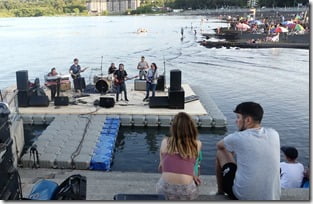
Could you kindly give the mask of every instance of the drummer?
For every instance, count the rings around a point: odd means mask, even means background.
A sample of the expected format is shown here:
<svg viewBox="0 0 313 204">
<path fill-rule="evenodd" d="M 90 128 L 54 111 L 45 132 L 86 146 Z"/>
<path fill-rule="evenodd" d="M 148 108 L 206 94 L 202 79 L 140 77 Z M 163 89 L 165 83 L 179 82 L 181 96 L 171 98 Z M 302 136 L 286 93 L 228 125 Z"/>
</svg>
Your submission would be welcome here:
<svg viewBox="0 0 313 204">
<path fill-rule="evenodd" d="M 114 80 L 114 73 L 117 69 L 113 61 L 111 64 L 111 65 L 108 70 L 108 80 L 111 82 Z M 112 90 L 113 86 L 112 88 L 113 83 L 111 83 L 110 84 L 110 88 L 111 92 Z"/>
<path fill-rule="evenodd" d="M 109 75 L 114 73 L 117 69 L 115 65 L 115 63 L 111 63 L 111 65 L 108 69 L 108 73 Z"/>
<path fill-rule="evenodd" d="M 57 90 L 57 85 L 59 85 L 55 82 L 56 83 L 49 83 L 51 84 L 47 86 L 50 88 L 51 92 L 51 101 L 55 101 L 54 100 Z M 55 76 L 59 75 L 58 74 L 56 71 L 56 69 L 54 66 L 48 74 L 48 77 Z"/>
</svg>

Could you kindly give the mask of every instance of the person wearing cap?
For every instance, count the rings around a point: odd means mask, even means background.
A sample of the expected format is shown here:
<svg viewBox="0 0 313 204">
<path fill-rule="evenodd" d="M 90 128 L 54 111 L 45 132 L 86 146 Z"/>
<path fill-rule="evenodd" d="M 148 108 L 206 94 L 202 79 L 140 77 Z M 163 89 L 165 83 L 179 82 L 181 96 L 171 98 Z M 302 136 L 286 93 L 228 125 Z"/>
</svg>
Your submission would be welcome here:
<svg viewBox="0 0 313 204">
<path fill-rule="evenodd" d="M 140 80 L 145 79 L 146 79 L 146 73 L 148 72 L 145 70 L 149 68 L 149 64 L 145 61 L 145 57 L 143 55 L 141 58 L 141 61 L 138 63 L 137 68 L 139 71 L 139 78 Z"/>
<path fill-rule="evenodd" d="M 281 149 L 285 156 L 286 162 L 281 162 L 280 165 L 280 170 L 281 188 L 300 188 L 301 186 L 304 175 L 304 168 L 303 164 L 300 163 L 296 161 L 296 160 L 298 156 L 298 152 L 296 148 L 291 146 L 282 146 Z"/>
<path fill-rule="evenodd" d="M 280 176 L 279 172 L 280 166 L 280 142 L 279 135 L 275 129 L 262 127 L 261 123 L 263 116 L 263 108 L 258 103 L 252 102 L 245 102 L 238 104 L 234 111 L 237 117 L 236 122 L 239 131 L 228 135 L 217 143 L 216 166 L 216 174 L 218 190 L 217 194 L 222 194 L 226 193 L 231 199 L 248 200 L 279 200 L 281 191 L 280 184 Z"/>
</svg>

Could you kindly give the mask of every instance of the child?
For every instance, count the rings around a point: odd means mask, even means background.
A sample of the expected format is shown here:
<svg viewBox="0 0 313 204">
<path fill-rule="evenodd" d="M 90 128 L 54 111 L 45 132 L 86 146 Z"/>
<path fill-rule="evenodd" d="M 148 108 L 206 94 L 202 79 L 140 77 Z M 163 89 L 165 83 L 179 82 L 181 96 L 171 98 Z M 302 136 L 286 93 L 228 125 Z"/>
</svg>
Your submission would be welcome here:
<svg viewBox="0 0 313 204">
<path fill-rule="evenodd" d="M 298 152 L 296 148 L 294 147 L 286 146 L 282 146 L 284 147 L 281 147 L 282 152 L 285 154 L 286 162 L 281 162 L 280 165 L 280 170 L 281 188 L 300 188 L 303 179 L 304 173 L 304 168 L 303 164 L 300 163 L 296 161 L 296 160 L 298 156 Z"/>
</svg>

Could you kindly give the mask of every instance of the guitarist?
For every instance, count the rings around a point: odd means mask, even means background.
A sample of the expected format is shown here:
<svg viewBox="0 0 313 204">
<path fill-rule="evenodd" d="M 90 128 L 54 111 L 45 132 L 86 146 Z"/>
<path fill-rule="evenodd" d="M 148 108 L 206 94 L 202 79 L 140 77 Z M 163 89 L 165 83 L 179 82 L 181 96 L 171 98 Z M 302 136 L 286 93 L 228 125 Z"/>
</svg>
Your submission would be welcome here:
<svg viewBox="0 0 313 204">
<path fill-rule="evenodd" d="M 152 62 L 151 67 L 148 71 L 146 81 L 146 95 L 143 101 L 148 101 L 149 99 L 149 92 L 151 89 L 152 93 L 152 97 L 155 97 L 155 92 L 157 83 L 158 75 L 157 66 L 154 62 L 153 64 Z"/>
<path fill-rule="evenodd" d="M 119 69 L 114 72 L 114 84 L 116 87 L 116 103 L 119 99 L 119 94 L 123 91 L 124 91 L 124 95 L 125 101 L 128 101 L 127 96 L 126 86 L 125 81 L 125 80 L 129 79 L 127 77 L 127 73 L 124 69 L 124 65 L 123 64 L 119 64 Z"/>
<path fill-rule="evenodd" d="M 74 81 L 74 84 L 75 92 L 77 92 L 77 89 L 81 89 L 79 90 L 82 91 L 82 86 L 80 82 L 81 81 L 80 77 L 81 79 L 80 73 L 85 71 L 87 68 L 87 67 L 83 69 L 80 68 L 82 67 L 78 64 L 79 60 L 76 58 L 73 60 L 74 64 L 70 67 L 69 72 L 71 75 Z M 80 86 L 75 86 L 75 81 L 77 85 L 78 83 L 79 85 Z"/>
</svg>

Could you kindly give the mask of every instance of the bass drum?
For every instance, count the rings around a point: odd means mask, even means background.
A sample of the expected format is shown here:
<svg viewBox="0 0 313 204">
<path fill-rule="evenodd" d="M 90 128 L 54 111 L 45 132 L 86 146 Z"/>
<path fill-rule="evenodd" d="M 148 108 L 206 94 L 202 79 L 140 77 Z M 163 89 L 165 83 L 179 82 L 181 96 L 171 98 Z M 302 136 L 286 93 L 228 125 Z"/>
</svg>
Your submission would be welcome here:
<svg viewBox="0 0 313 204">
<path fill-rule="evenodd" d="M 109 82 L 105 79 L 99 79 L 96 83 L 95 88 L 96 86 L 97 91 L 104 94 L 105 93 L 108 91 L 110 85 Z"/>
</svg>

